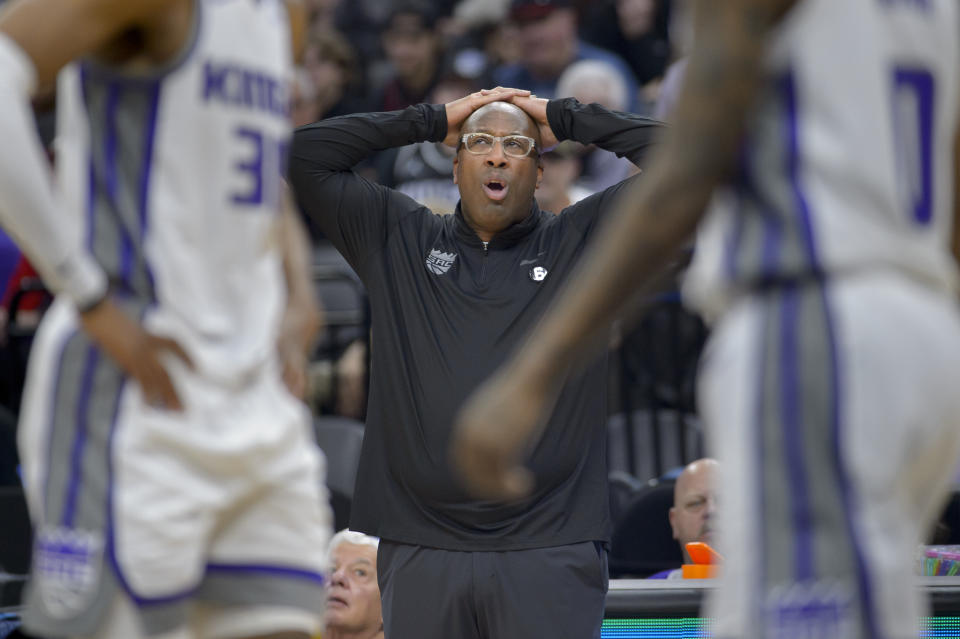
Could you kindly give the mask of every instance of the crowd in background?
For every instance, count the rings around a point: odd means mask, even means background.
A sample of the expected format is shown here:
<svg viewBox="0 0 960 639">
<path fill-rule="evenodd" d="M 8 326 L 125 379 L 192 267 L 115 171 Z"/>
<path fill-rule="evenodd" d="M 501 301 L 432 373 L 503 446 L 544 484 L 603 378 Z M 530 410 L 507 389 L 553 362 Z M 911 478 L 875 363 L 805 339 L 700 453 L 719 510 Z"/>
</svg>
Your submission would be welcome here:
<svg viewBox="0 0 960 639">
<path fill-rule="evenodd" d="M 540 97 L 576 97 L 582 102 L 598 102 L 609 108 L 650 115 L 656 112 L 661 84 L 671 62 L 681 54 L 686 31 L 677 0 L 607 0 L 595 2 L 564 0 L 460 0 L 361 0 L 347 3 L 339 0 L 313 0 L 309 41 L 302 67 L 298 71 L 294 97 L 294 122 L 298 125 L 351 112 L 396 110 L 420 102 L 445 103 L 470 92 L 499 85 L 530 89 Z M 407 193 L 439 213 L 450 213 L 458 198 L 450 179 L 453 150 L 440 145 L 423 144 L 382 154 L 366 171 L 369 178 Z M 557 170 L 561 185 L 551 182 L 541 195 L 551 208 L 602 189 L 626 177 L 632 169 L 630 162 L 570 147 L 556 154 L 557 159 L 577 160 Z"/>
<path fill-rule="evenodd" d="M 682 0 L 358 0 L 309 0 L 311 18 L 307 46 L 292 87 L 291 112 L 295 126 L 354 112 L 395 110 L 420 102 L 447 103 L 479 89 L 500 85 L 529 88 L 541 97 L 574 97 L 585 103 L 596 102 L 609 108 L 666 118 L 676 90 L 678 72 L 689 37 Z M 319 269 L 351 281 L 358 294 L 345 301 L 335 287 L 318 287 L 331 323 L 317 350 L 313 379 L 312 406 L 317 414 L 335 414 L 363 420 L 368 355 L 361 313 L 353 313 L 339 326 L 338 304 L 348 309 L 363 307 L 363 289 L 342 258 L 316 229 L 311 227 Z M 48 299 L 35 273 L 6 235 L 0 235 L 0 452 L 0 483 L 15 483 L 14 431 L 30 338 Z M 369 179 L 400 190 L 440 214 L 452 213 L 460 196 L 452 178 L 454 149 L 439 143 L 422 143 L 384 151 L 357 169 Z M 541 208 L 554 213 L 625 178 L 637 170 L 627 159 L 569 141 L 543 151 L 544 178 L 535 195 Z M 40 135 L 52 150 L 54 100 L 50 97 L 36 102 Z M 624 347 L 617 367 L 639 368 L 629 353 L 650 348 L 626 334 L 617 338 Z M 666 319 L 653 313 L 643 334 L 656 333 L 664 323 L 683 327 L 692 323 L 671 311 Z M 692 360 L 703 338 L 696 325 L 680 341 L 693 343 Z M 613 384 L 616 404 L 628 403 L 631 390 L 623 384 Z M 673 371 L 673 352 L 661 357 Z M 678 456 L 680 462 L 695 458 L 696 451 Z M 651 367 L 640 361 L 639 370 Z"/>
</svg>

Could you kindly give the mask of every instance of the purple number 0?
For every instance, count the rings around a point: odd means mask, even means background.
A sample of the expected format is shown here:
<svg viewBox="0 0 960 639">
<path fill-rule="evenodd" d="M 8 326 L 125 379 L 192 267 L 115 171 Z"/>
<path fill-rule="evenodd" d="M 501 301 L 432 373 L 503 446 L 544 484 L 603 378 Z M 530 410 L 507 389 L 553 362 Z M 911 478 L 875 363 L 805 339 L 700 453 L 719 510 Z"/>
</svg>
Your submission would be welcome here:
<svg viewBox="0 0 960 639">
<path fill-rule="evenodd" d="M 255 128 L 237 127 L 234 131 L 235 137 L 243 143 L 247 152 L 244 158 L 234 163 L 233 168 L 246 178 L 248 185 L 246 189 L 230 194 L 230 201 L 235 204 L 249 206 L 258 206 L 266 202 L 274 202 L 279 192 L 279 179 L 285 170 L 286 144 L 265 137 L 263 133 Z"/>
<path fill-rule="evenodd" d="M 913 68 L 897 68 L 893 76 L 893 108 L 895 141 L 898 165 L 897 178 L 907 206 L 914 220 L 921 225 L 929 224 L 932 218 L 932 188 L 933 172 L 932 143 L 934 116 L 934 97 L 935 85 L 933 75 L 928 70 Z"/>
</svg>

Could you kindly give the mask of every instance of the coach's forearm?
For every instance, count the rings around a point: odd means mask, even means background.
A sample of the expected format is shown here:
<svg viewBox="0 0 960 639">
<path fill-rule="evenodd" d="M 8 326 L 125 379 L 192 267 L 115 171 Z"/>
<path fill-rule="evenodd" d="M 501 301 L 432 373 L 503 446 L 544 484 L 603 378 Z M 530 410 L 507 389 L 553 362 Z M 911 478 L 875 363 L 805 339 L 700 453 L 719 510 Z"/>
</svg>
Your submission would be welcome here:
<svg viewBox="0 0 960 639">
<path fill-rule="evenodd" d="M 424 141 L 441 141 L 446 133 L 446 115 L 443 105 L 419 104 L 398 111 L 351 114 L 323 120 L 299 128 L 295 131 L 291 153 L 291 171 L 307 171 L 315 174 L 350 170 L 358 163 L 378 151 Z"/>
<path fill-rule="evenodd" d="M 547 115 L 550 127 L 560 140 L 568 139 L 584 144 L 591 144 L 626 158 L 639 165 L 647 153 L 661 136 L 664 126 L 661 122 L 638 115 L 610 110 L 598 104 L 583 104 L 572 98 L 550 100 L 547 106 Z"/>
</svg>

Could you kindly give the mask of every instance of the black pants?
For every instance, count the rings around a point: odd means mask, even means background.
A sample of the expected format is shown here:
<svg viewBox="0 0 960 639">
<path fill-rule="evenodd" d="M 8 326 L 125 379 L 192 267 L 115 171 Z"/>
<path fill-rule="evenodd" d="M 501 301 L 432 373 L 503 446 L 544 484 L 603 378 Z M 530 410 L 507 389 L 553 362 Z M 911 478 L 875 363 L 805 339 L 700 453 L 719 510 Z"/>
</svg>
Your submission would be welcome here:
<svg viewBox="0 0 960 639">
<path fill-rule="evenodd" d="M 400 544 L 382 540 L 379 547 L 377 566 L 386 639 L 599 639 L 608 582 L 606 551 L 598 542 L 585 542 L 564 546 L 501 552 L 460 552 Z"/>
</svg>

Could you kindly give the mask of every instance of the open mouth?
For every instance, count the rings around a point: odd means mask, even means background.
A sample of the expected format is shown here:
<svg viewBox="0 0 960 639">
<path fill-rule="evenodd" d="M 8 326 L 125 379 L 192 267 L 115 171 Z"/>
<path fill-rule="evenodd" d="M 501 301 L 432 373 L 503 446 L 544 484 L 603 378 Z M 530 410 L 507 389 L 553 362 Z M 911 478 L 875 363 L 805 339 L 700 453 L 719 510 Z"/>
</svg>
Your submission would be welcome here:
<svg viewBox="0 0 960 639">
<path fill-rule="evenodd" d="M 498 179 L 491 179 L 483 183 L 483 189 L 488 198 L 495 201 L 502 201 L 506 196 L 508 191 L 508 187 L 506 183 Z"/>
</svg>

